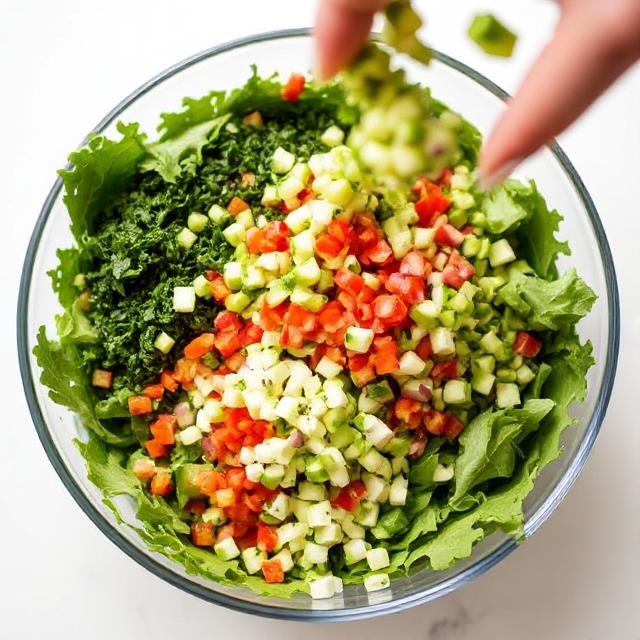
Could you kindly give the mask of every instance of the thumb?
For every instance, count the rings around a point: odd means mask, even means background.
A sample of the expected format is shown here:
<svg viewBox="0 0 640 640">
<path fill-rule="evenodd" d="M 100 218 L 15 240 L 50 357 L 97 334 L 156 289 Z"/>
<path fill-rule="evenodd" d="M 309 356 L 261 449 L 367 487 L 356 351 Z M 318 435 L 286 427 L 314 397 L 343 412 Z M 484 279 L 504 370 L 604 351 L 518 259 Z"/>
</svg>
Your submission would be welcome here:
<svg viewBox="0 0 640 640">
<path fill-rule="evenodd" d="M 316 43 L 317 55 L 316 74 L 319 80 L 327 80 L 351 62 L 359 52 L 368 38 L 372 24 L 374 14 L 386 4 L 385 0 L 321 0 L 318 7 L 314 32 Z"/>
<path fill-rule="evenodd" d="M 640 39 L 637 35 L 640 24 L 640 11 L 612 14 L 607 11 L 607 3 L 581 1 L 569 4 L 561 19 L 553 39 L 536 62 L 487 141 L 480 160 L 480 176 L 487 187 L 504 180 L 517 163 L 534 152 L 567 127 L 640 56 Z M 611 5 L 630 4 L 614 0 Z"/>
</svg>

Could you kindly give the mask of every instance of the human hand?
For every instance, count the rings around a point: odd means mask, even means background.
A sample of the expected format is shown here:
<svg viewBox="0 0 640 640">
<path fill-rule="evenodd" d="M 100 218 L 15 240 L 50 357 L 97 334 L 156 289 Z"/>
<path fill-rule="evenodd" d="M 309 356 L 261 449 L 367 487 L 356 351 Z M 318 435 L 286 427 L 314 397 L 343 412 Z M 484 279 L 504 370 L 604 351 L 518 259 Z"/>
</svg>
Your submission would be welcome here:
<svg viewBox="0 0 640 640">
<path fill-rule="evenodd" d="M 480 173 L 486 187 L 505 179 L 518 163 L 548 142 L 570 124 L 627 69 L 640 57 L 640 0 L 561 0 L 561 17 L 554 36 L 534 65 L 485 144 L 480 161 Z M 315 32 L 318 54 L 318 77 L 326 79 L 351 62 L 366 41 L 375 12 L 386 4 L 385 0 L 320 0 Z"/>
</svg>

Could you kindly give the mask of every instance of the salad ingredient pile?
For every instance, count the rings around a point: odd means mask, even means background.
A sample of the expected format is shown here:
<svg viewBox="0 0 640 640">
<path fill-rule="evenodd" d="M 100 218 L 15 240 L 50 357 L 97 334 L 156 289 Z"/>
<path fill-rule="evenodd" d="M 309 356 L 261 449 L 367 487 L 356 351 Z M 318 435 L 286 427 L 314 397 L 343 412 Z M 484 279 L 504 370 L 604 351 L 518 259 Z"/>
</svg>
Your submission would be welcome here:
<svg viewBox="0 0 640 640">
<path fill-rule="evenodd" d="M 77 247 L 63 250 L 52 280 L 65 312 L 58 318 L 59 342 L 49 341 L 42 327 L 35 352 L 53 399 L 77 412 L 90 436 L 79 444 L 91 479 L 105 492 L 106 503 L 118 513 L 118 495 L 136 500 L 139 523 L 133 525 L 151 549 L 182 563 L 186 570 L 226 584 L 240 584 L 263 594 L 287 597 L 300 590 L 316 598 L 331 598 L 353 583 L 373 592 L 416 570 L 441 570 L 470 555 L 474 545 L 497 528 L 520 538 L 523 524 L 522 504 L 539 470 L 560 454 L 559 434 L 571 423 L 568 406 L 584 397 L 592 347 L 579 341 L 574 324 L 591 309 L 596 296 L 571 268 L 559 275 L 555 259 L 569 248 L 554 238 L 561 216 L 547 208 L 534 183 L 510 181 L 490 192 L 481 192 L 473 180 L 480 135 L 470 124 L 390 68 L 390 56 L 372 44 L 339 84 L 316 89 L 295 73 L 286 84 L 254 75 L 241 90 L 185 100 L 185 111 L 163 115 L 160 141 L 151 144 L 135 125 L 121 125 L 118 142 L 99 136 L 71 156 L 72 168 L 62 174 Z M 400 12 L 392 24 L 396 36 L 415 49 Z"/>
</svg>

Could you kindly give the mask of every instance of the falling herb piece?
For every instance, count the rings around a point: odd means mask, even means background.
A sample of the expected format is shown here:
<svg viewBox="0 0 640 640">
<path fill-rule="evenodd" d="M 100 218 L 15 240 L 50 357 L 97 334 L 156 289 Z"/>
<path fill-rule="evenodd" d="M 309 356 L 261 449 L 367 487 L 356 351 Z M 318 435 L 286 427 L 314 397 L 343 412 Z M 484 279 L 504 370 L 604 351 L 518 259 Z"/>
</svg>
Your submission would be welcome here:
<svg viewBox="0 0 640 640">
<path fill-rule="evenodd" d="M 479 45 L 482 50 L 491 55 L 502 57 L 511 57 L 518 37 L 506 27 L 496 18 L 490 14 L 480 14 L 475 16 L 469 28 L 468 33 L 471 39 Z"/>
</svg>

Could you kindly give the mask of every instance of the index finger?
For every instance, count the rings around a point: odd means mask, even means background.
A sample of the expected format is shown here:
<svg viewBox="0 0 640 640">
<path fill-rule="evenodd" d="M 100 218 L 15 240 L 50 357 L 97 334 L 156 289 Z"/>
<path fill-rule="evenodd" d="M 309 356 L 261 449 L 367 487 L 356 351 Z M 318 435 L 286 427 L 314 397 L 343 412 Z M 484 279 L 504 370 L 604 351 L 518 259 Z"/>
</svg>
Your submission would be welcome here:
<svg viewBox="0 0 640 640">
<path fill-rule="evenodd" d="M 314 32 L 317 52 L 316 74 L 319 80 L 327 80 L 351 62 L 359 52 L 368 38 L 372 24 L 374 13 L 386 4 L 385 0 L 320 0 L 318 7 Z"/>
</svg>

